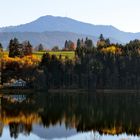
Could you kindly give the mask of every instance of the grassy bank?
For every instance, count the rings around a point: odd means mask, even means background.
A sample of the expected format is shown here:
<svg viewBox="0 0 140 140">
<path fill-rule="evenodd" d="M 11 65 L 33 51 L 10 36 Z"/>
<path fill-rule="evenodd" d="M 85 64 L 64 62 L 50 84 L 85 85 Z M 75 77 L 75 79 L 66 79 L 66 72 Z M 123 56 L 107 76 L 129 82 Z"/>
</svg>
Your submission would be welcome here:
<svg viewBox="0 0 140 140">
<path fill-rule="evenodd" d="M 61 54 L 62 58 L 63 60 L 66 56 L 67 57 L 70 59 L 74 59 L 75 55 L 75 52 L 73 51 L 46 51 L 51 55 L 56 55 L 56 56 L 58 59 Z M 44 53 L 47 53 L 45 52 L 33 52 L 33 55 L 35 55 L 39 58 L 41 58 Z"/>
</svg>

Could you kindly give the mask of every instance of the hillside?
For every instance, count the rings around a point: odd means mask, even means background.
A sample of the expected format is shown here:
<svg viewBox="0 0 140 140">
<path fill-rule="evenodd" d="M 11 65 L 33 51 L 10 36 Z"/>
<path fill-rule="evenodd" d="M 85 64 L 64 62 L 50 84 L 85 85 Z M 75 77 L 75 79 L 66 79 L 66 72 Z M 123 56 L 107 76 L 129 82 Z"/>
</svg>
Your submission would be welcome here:
<svg viewBox="0 0 140 140">
<path fill-rule="evenodd" d="M 65 41 L 67 40 L 71 40 L 75 42 L 76 44 L 77 39 L 80 38 L 84 38 L 88 37 L 94 41 L 92 42 L 96 42 L 98 38 L 96 37 L 95 37 L 88 35 L 80 35 L 75 33 L 65 32 L 61 32 L 56 31 L 52 32 L 45 32 L 41 33 L 33 32 L 4 32 L 0 33 L 0 41 L 3 45 L 5 49 L 8 46 L 10 39 L 15 37 L 19 39 L 20 42 L 27 40 L 29 40 L 33 46 L 36 46 L 41 43 L 43 44 L 45 48 L 51 48 L 56 45 L 60 47 L 61 48 L 65 47 L 64 46 Z"/>
<path fill-rule="evenodd" d="M 78 37 L 85 37 L 86 35 L 90 36 L 95 42 L 101 33 L 106 37 L 111 37 L 114 42 L 118 42 L 125 43 L 130 41 L 131 40 L 140 38 L 140 33 L 130 33 L 121 31 L 118 29 L 112 26 L 100 25 L 95 25 L 74 20 L 70 18 L 64 17 L 44 16 L 42 17 L 41 17 L 36 20 L 29 23 L 16 26 L 12 26 L 8 27 L 0 28 L 0 41 L 5 45 L 3 46 L 7 45 L 7 40 L 8 40 L 12 37 L 16 37 L 20 39 L 21 41 L 24 40 L 29 40 L 35 45 L 41 43 L 42 43 L 46 46 L 52 47 L 52 46 L 56 45 L 63 46 L 64 42 L 66 39 L 70 40 L 70 39 L 75 41 Z"/>
</svg>

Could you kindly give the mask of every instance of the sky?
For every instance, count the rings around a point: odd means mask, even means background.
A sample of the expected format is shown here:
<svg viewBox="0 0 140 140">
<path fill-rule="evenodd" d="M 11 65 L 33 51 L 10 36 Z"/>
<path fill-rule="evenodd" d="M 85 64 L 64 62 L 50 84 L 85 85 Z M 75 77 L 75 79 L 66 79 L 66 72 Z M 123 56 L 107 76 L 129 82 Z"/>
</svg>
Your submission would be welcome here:
<svg viewBox="0 0 140 140">
<path fill-rule="evenodd" d="M 140 0 L 0 0 L 0 27 L 14 25 L 24 24 L 32 21 L 42 16 L 49 15 L 57 16 L 68 17 L 81 21 L 98 25 L 112 25 L 123 31 L 132 32 L 140 32 Z"/>
</svg>

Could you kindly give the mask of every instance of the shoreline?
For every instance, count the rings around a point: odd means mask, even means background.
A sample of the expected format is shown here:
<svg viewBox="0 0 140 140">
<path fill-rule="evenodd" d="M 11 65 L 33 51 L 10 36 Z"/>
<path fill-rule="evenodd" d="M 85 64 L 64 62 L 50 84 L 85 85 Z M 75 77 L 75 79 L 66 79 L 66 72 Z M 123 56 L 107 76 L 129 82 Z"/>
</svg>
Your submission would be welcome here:
<svg viewBox="0 0 140 140">
<path fill-rule="evenodd" d="M 61 93 L 59 92 L 64 93 L 77 93 L 75 92 L 80 93 L 87 93 L 88 92 L 90 94 L 94 93 L 101 94 L 140 94 L 140 90 L 130 89 L 99 89 L 93 90 L 79 89 L 49 89 L 48 92 L 53 93 Z"/>
<path fill-rule="evenodd" d="M 80 89 L 55 89 L 43 90 L 27 89 L 15 89 L 9 88 L 11 89 L 7 88 L 0 88 L 0 93 L 4 92 L 5 93 L 9 92 L 10 93 L 16 92 L 29 93 L 34 93 L 35 91 L 40 92 L 56 93 L 78 93 L 76 94 L 84 93 L 82 94 L 86 93 L 93 94 L 91 93 L 95 94 L 93 93 L 102 94 L 140 94 L 140 89 L 136 90 L 137 89 L 98 89 L 94 90 Z"/>
</svg>

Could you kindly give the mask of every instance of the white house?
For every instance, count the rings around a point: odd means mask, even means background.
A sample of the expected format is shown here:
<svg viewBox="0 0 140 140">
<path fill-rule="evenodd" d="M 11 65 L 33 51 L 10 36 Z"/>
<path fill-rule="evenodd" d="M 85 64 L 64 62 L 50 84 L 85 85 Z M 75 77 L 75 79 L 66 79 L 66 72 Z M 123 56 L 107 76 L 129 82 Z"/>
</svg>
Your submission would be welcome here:
<svg viewBox="0 0 140 140">
<path fill-rule="evenodd" d="M 27 82 L 21 79 L 20 79 L 18 80 L 17 80 L 11 84 L 11 87 L 26 87 L 27 84 L 25 83 Z"/>
</svg>

